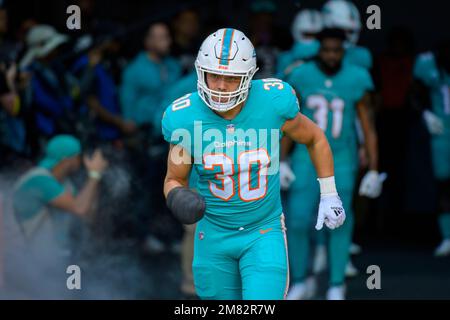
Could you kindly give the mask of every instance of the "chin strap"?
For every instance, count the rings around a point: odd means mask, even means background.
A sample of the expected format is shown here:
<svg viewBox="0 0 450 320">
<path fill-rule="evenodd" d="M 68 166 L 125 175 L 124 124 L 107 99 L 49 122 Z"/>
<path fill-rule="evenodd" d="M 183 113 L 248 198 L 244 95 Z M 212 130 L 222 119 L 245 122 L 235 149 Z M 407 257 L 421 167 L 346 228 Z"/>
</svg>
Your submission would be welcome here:
<svg viewBox="0 0 450 320">
<path fill-rule="evenodd" d="M 209 102 L 215 108 L 212 108 L 216 111 L 220 112 L 224 112 L 229 110 L 232 109 L 232 106 L 237 103 L 236 102 L 237 98 L 235 98 L 225 103 L 216 102 L 211 99 Z"/>
</svg>

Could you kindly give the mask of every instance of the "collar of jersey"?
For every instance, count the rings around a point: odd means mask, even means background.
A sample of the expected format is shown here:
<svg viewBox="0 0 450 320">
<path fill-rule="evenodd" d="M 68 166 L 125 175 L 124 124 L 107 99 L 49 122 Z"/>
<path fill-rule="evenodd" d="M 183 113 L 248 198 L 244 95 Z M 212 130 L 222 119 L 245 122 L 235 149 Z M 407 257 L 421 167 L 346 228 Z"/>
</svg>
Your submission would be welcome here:
<svg viewBox="0 0 450 320">
<path fill-rule="evenodd" d="M 222 122 L 230 124 L 231 123 L 235 123 L 239 122 L 241 118 L 245 116 L 245 115 L 248 111 L 248 106 L 251 95 L 252 88 L 250 87 L 248 95 L 245 101 L 244 100 L 244 105 L 239 113 L 232 119 L 226 119 L 217 114 L 215 111 L 208 106 L 200 99 L 204 108 L 208 109 L 208 114 L 215 120 L 222 121 Z"/>
</svg>

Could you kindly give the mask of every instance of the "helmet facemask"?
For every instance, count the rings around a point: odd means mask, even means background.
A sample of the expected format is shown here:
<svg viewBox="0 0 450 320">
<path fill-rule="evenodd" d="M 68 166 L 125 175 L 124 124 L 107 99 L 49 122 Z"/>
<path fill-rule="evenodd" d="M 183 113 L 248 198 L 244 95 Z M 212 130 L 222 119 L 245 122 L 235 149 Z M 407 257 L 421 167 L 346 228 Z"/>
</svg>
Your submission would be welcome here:
<svg viewBox="0 0 450 320">
<path fill-rule="evenodd" d="M 198 79 L 197 86 L 199 95 L 206 105 L 215 111 L 220 112 L 225 112 L 234 108 L 246 100 L 251 85 L 251 81 L 257 70 L 256 61 L 256 52 L 251 42 L 241 31 L 230 28 L 224 28 L 216 31 L 205 39 L 200 48 L 195 64 Z M 232 92 L 227 92 L 211 89 L 207 82 L 207 74 L 213 74 L 222 76 L 239 77 L 240 81 L 236 89 L 237 83 L 233 83 Z M 229 80 L 225 78 L 224 81 Z"/>
<path fill-rule="evenodd" d="M 331 28 L 338 28 L 342 29 L 346 32 L 347 40 L 345 43 L 346 48 L 356 45 L 359 39 L 361 28 L 361 23 L 360 16 L 359 12 L 357 8 L 353 3 L 349 1 L 339 0 L 331 0 L 326 3 L 322 9 L 324 22 L 325 26 Z"/>
<path fill-rule="evenodd" d="M 317 35 L 323 28 L 322 15 L 318 11 L 306 9 L 301 11 L 297 14 L 291 27 L 291 32 L 293 37 L 297 42 L 301 42 L 306 44 L 314 42 Z"/>
<path fill-rule="evenodd" d="M 202 100 L 212 109 L 219 112 L 227 112 L 246 100 L 251 85 L 251 81 L 258 68 L 252 68 L 245 73 L 224 71 L 211 70 L 201 66 L 200 66 L 197 61 L 195 65 L 198 77 L 197 86 L 199 94 Z M 213 90 L 208 87 L 206 75 L 208 73 L 226 76 L 240 77 L 240 83 L 238 87 L 235 91 L 227 92 Z M 222 102 L 225 98 L 226 102 Z"/>
<path fill-rule="evenodd" d="M 349 47 L 357 44 L 360 34 L 360 29 L 358 28 L 352 28 L 354 29 L 345 30 L 347 39 L 347 46 Z"/>
</svg>

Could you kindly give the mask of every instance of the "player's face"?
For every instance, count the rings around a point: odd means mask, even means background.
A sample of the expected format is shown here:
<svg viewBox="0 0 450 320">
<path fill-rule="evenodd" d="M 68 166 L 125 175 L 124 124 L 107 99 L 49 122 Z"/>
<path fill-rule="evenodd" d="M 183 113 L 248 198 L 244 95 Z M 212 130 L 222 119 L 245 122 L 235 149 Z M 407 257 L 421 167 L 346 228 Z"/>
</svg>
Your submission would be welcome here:
<svg viewBox="0 0 450 320">
<path fill-rule="evenodd" d="M 197 13 L 194 11 L 189 10 L 184 12 L 180 15 L 175 23 L 176 32 L 181 33 L 191 39 L 197 36 L 200 27 L 199 24 L 199 19 Z"/>
<path fill-rule="evenodd" d="M 70 159 L 71 163 L 70 165 L 71 167 L 71 172 L 76 172 L 81 166 L 81 155 L 76 155 L 78 156 L 75 156 Z"/>
<path fill-rule="evenodd" d="M 344 53 L 343 42 L 338 39 L 330 38 L 322 40 L 321 47 L 319 53 L 319 57 L 320 59 L 326 67 L 331 69 L 335 69 L 339 67 L 342 61 Z"/>
<path fill-rule="evenodd" d="M 77 156 L 70 157 L 65 159 L 60 162 L 62 163 L 65 169 L 65 170 L 69 175 L 74 173 L 79 170 L 79 169 L 81 166 L 81 155 L 77 155 Z"/>
<path fill-rule="evenodd" d="M 229 76 L 221 75 L 210 73 L 206 73 L 206 81 L 208 88 L 212 90 L 226 93 L 227 92 L 232 92 L 238 90 L 242 79 L 242 77 L 238 76 Z M 230 98 L 221 98 L 220 100 L 216 97 L 213 96 L 213 100 L 217 102 L 224 103 L 228 102 Z"/>
<path fill-rule="evenodd" d="M 172 44 L 172 40 L 168 28 L 163 24 L 158 23 L 150 27 L 147 34 L 145 41 L 145 49 L 153 51 L 159 55 L 165 55 L 169 53 L 171 44 Z"/>
</svg>

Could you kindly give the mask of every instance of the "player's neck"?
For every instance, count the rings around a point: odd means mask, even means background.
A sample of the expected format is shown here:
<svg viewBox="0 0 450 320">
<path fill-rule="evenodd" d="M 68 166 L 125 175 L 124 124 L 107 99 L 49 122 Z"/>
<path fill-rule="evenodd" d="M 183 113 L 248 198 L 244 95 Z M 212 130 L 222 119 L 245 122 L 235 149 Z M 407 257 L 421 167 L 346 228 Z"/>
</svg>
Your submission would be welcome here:
<svg viewBox="0 0 450 320">
<path fill-rule="evenodd" d="M 244 103 L 245 102 L 243 102 L 239 104 L 239 105 L 232 109 L 225 112 L 219 112 L 213 111 L 217 114 L 223 118 L 227 120 L 233 120 L 241 111 L 243 107 Z"/>
<path fill-rule="evenodd" d="M 341 70 L 342 64 L 337 65 L 337 66 L 332 68 L 332 67 L 327 66 L 326 64 L 319 60 L 318 63 L 318 65 L 321 71 L 325 73 L 327 75 L 332 76 L 336 74 Z"/>
<path fill-rule="evenodd" d="M 147 52 L 147 57 L 152 61 L 156 63 L 162 62 L 161 61 L 162 59 L 163 58 L 154 52 L 150 51 Z"/>
</svg>

